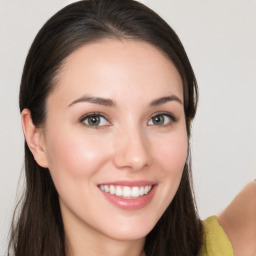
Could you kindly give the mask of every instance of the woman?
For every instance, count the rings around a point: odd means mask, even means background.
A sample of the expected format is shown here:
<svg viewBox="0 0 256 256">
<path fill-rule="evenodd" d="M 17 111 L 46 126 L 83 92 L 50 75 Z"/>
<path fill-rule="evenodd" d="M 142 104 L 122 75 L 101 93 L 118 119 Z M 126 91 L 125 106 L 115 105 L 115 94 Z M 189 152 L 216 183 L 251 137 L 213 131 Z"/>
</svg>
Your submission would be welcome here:
<svg viewBox="0 0 256 256">
<path fill-rule="evenodd" d="M 27 186 L 21 212 L 16 225 L 13 230 L 10 246 L 14 251 L 14 255 L 187 255 L 197 255 L 202 247 L 203 235 L 202 223 L 198 218 L 191 189 L 189 143 L 191 122 L 195 116 L 197 101 L 197 86 L 194 74 L 185 52 L 177 36 L 163 20 L 150 10 L 137 2 L 116 0 L 102 1 L 80 1 L 65 8 L 51 18 L 39 32 L 32 45 L 25 64 L 20 91 L 20 107 L 25 138 L 25 163 Z"/>
</svg>

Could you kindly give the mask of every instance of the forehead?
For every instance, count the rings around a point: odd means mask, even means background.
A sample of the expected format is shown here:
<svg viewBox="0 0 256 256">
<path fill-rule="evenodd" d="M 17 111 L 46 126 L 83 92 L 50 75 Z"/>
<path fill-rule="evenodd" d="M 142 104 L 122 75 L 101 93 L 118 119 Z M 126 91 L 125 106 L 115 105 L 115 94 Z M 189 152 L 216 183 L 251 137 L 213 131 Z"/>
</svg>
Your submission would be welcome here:
<svg viewBox="0 0 256 256">
<path fill-rule="evenodd" d="M 135 99 L 137 94 L 146 99 L 147 96 L 152 98 L 154 93 L 156 98 L 168 94 L 177 94 L 182 100 L 183 96 L 182 80 L 177 70 L 169 58 L 157 48 L 152 45 L 145 42 L 132 40 L 114 40 L 107 39 L 87 44 L 74 51 L 71 55 L 66 58 L 59 73 L 55 90 L 53 91 L 53 95 L 61 95 L 62 99 L 81 97 L 84 94 L 96 94 L 101 97 L 115 98 L 133 95 Z"/>
</svg>

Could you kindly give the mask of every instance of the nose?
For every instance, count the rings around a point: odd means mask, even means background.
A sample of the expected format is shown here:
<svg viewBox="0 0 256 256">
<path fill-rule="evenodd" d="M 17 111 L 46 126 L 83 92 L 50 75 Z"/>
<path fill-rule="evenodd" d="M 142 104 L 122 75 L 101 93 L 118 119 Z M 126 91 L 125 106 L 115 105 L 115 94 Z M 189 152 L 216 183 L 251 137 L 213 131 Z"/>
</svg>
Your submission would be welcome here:
<svg viewBox="0 0 256 256">
<path fill-rule="evenodd" d="M 126 129 L 120 132 L 116 135 L 115 142 L 115 154 L 113 158 L 114 164 L 118 168 L 126 169 L 132 171 L 140 171 L 145 167 L 151 165 L 152 160 L 150 154 L 150 147 L 149 142 L 144 133 L 140 129 L 132 128 L 130 129 Z"/>
</svg>

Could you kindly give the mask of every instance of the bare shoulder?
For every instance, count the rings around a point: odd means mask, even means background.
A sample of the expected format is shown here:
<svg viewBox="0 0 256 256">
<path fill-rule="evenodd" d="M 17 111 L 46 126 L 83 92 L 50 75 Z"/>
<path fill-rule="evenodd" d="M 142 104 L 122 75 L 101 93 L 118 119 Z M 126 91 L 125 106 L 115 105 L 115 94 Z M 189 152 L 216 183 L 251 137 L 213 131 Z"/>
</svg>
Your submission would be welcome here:
<svg viewBox="0 0 256 256">
<path fill-rule="evenodd" d="M 256 255 L 256 182 L 251 182 L 237 195 L 231 203 L 218 217 L 220 223 L 229 237 L 233 246 L 234 250 L 236 256 L 252 256 Z"/>
</svg>

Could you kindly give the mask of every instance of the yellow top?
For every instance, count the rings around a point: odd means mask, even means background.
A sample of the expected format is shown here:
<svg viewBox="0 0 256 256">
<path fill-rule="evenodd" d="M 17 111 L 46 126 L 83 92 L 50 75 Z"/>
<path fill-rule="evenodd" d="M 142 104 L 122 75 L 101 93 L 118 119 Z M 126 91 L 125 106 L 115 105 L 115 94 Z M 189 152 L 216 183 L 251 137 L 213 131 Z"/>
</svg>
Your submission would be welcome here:
<svg viewBox="0 0 256 256">
<path fill-rule="evenodd" d="M 200 253 L 199 256 L 234 256 L 232 245 L 229 239 L 223 229 L 220 225 L 216 216 L 212 216 L 203 221 L 204 231 L 204 236 L 203 245 Z"/>
</svg>

